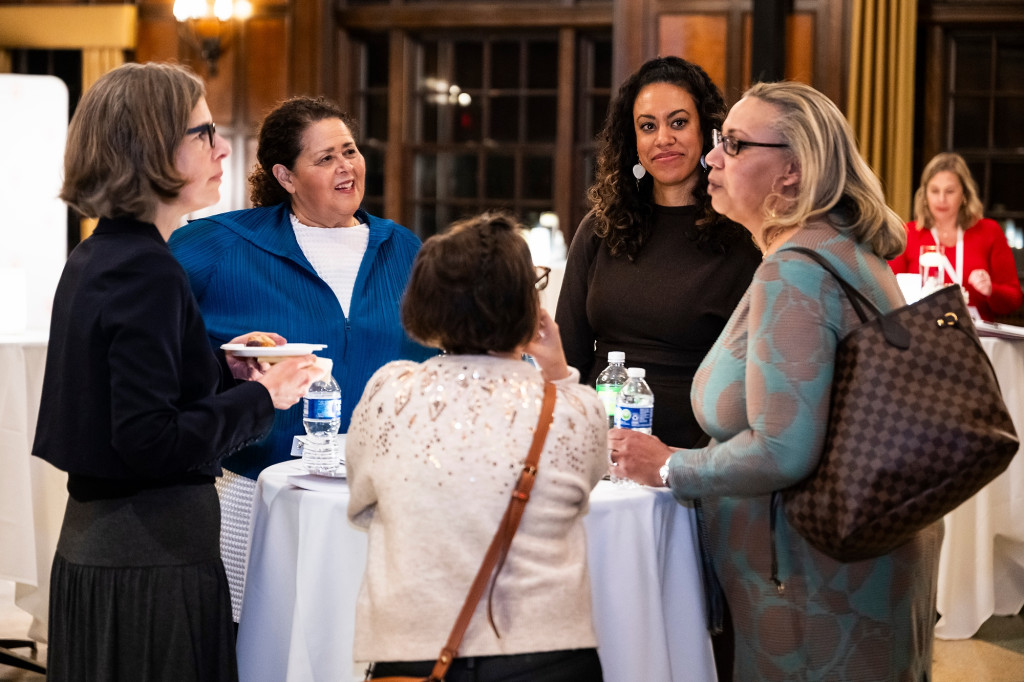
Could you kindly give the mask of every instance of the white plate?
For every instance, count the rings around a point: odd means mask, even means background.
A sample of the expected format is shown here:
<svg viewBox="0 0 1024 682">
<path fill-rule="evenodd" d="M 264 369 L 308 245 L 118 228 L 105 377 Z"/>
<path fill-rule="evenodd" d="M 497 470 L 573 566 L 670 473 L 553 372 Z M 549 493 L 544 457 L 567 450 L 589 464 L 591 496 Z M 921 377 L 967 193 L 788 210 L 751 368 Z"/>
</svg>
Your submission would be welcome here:
<svg viewBox="0 0 1024 682">
<path fill-rule="evenodd" d="M 294 343 L 288 343 L 273 347 L 259 346 L 247 346 L 243 344 L 222 344 L 221 349 L 231 352 L 240 357 L 281 358 L 294 356 L 305 355 L 321 350 L 328 347 L 324 344 Z"/>
</svg>

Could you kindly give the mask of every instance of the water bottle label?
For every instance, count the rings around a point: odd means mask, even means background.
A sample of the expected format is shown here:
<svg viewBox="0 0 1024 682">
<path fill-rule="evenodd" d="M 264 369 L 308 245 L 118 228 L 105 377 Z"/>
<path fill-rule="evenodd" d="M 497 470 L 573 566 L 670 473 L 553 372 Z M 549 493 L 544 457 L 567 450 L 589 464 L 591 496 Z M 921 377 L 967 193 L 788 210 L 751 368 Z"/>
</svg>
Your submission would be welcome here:
<svg viewBox="0 0 1024 682">
<path fill-rule="evenodd" d="M 338 398 L 308 398 L 304 400 L 304 412 L 303 417 L 309 419 L 334 419 L 340 417 L 341 405 L 341 400 L 339 396 Z"/>
<path fill-rule="evenodd" d="M 618 406 L 616 412 L 616 427 L 628 429 L 649 429 L 652 427 L 653 415 L 653 406 Z"/>
<path fill-rule="evenodd" d="M 617 397 L 621 389 L 622 385 L 606 384 L 601 384 L 596 387 L 598 395 L 604 404 L 607 416 L 611 417 L 615 415 Z"/>
</svg>

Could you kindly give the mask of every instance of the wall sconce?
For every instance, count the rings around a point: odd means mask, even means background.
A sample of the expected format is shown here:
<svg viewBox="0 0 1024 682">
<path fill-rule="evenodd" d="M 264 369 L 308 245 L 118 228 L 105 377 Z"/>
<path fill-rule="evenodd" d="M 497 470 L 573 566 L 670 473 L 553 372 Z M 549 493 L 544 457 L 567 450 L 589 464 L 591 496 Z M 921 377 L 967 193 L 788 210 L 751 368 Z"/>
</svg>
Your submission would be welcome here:
<svg viewBox="0 0 1024 682">
<path fill-rule="evenodd" d="M 177 21 L 181 37 L 200 54 L 207 66 L 208 74 L 212 77 L 217 75 L 217 66 L 220 56 L 227 47 L 230 36 L 230 20 L 235 19 L 242 21 L 252 15 L 252 7 L 249 0 L 175 0 L 172 11 Z"/>
</svg>

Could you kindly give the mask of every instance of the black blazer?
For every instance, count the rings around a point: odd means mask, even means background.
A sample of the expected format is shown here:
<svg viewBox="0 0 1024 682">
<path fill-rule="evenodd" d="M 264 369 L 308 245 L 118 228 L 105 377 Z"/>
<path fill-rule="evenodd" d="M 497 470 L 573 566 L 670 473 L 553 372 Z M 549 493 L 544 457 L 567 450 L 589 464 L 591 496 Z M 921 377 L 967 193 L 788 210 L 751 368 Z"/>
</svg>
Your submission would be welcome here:
<svg viewBox="0 0 1024 682">
<path fill-rule="evenodd" d="M 179 479 L 186 474 L 220 475 L 220 459 L 266 435 L 273 424 L 274 408 L 268 391 L 257 382 L 236 382 L 210 345 L 202 318 L 185 274 L 154 225 L 127 218 L 113 220 L 101 219 L 95 233 L 74 249 L 65 266 L 55 294 L 43 388 L 33 453 L 70 474 L 153 484 L 162 479 Z"/>
</svg>

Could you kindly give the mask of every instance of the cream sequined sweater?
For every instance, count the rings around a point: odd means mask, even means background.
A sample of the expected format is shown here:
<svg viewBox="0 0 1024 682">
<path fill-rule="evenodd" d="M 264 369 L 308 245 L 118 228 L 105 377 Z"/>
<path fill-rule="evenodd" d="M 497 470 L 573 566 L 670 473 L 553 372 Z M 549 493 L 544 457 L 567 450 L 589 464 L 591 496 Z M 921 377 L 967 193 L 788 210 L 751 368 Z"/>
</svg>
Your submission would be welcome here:
<svg viewBox="0 0 1024 682">
<path fill-rule="evenodd" d="M 356 608 L 355 660 L 360 661 L 434 660 L 445 642 L 513 490 L 536 427 L 543 391 L 541 372 L 522 361 L 475 355 L 438 356 L 419 364 L 407 361 L 389 362 L 372 377 L 354 411 L 347 438 L 346 455 L 350 492 L 349 519 L 369 532 L 369 557 Z M 493 612 L 500 639 L 487 622 L 486 594 L 479 604 L 459 651 L 460 656 L 499 655 L 595 647 L 583 517 L 588 509 L 588 495 L 607 469 L 606 416 L 594 389 L 579 384 L 577 372 L 559 383 L 553 423 L 538 464 L 538 474 L 529 502 L 494 591 Z"/>
</svg>

